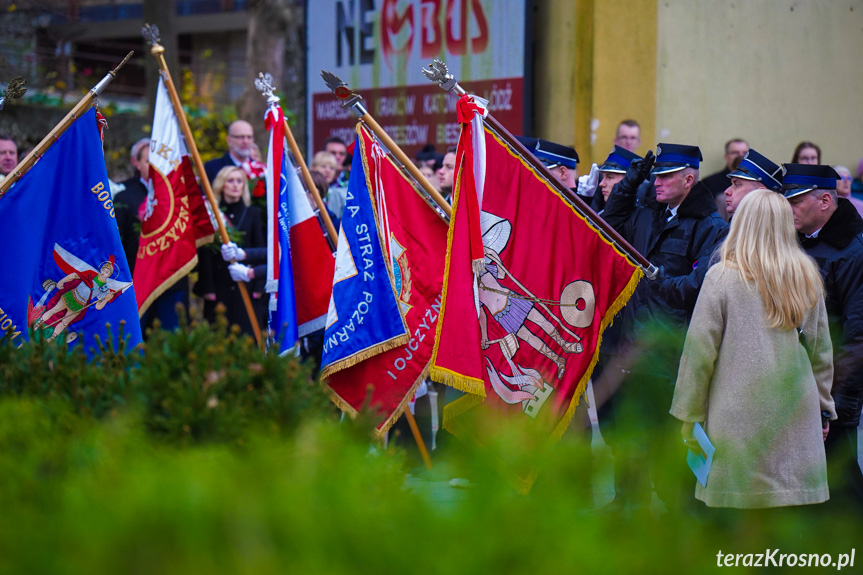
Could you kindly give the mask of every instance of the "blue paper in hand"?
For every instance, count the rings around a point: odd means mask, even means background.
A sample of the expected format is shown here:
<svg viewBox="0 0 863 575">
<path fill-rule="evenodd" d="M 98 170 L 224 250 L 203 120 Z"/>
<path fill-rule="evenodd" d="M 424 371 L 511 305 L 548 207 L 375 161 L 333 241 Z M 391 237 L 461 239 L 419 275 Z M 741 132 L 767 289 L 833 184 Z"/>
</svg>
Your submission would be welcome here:
<svg viewBox="0 0 863 575">
<path fill-rule="evenodd" d="M 700 423 L 694 423 L 693 435 L 701 448 L 703 455 L 692 450 L 688 450 L 686 459 L 689 466 L 702 486 L 706 486 L 707 481 L 712 462 L 715 448 L 708 438 L 703 428 Z"/>
</svg>

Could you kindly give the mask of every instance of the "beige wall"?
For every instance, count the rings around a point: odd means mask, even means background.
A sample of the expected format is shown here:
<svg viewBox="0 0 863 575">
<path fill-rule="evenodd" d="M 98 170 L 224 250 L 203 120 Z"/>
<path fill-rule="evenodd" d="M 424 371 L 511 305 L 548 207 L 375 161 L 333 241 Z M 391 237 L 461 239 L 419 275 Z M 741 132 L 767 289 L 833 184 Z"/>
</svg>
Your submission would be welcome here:
<svg viewBox="0 0 863 575">
<path fill-rule="evenodd" d="M 856 165 L 863 153 L 863 0 L 659 0 L 658 19 L 656 124 L 659 141 L 700 144 L 705 160 L 702 176 L 721 168 L 724 142 L 733 137 L 741 137 L 777 163 L 790 162 L 794 147 L 800 140 L 811 140 L 823 148 L 822 162 L 849 166 L 856 174 Z"/>
<path fill-rule="evenodd" d="M 747 139 L 751 145 L 778 163 L 789 162 L 795 145 L 806 138 L 822 146 L 824 163 L 848 165 L 854 172 L 863 152 L 863 0 L 537 0 L 534 29 L 537 67 L 535 76 L 536 136 L 575 145 L 584 163 L 603 160 L 611 147 L 615 125 L 628 116 L 642 123 L 642 153 L 660 141 L 699 144 L 705 157 L 702 174 L 707 175 L 721 168 L 724 142 L 737 136 Z"/>
<path fill-rule="evenodd" d="M 576 68 L 573 64 L 573 56 L 576 52 L 575 41 L 576 12 L 573 1 L 538 0 L 535 15 L 534 39 L 535 57 L 535 85 L 534 94 L 535 124 L 532 135 L 564 144 L 574 144 L 575 111 L 573 94 L 575 89 L 575 74 Z"/>
<path fill-rule="evenodd" d="M 536 123 L 533 135 L 561 143 L 575 145 L 580 156 L 583 174 L 591 162 L 602 162 L 611 150 L 617 124 L 622 120 L 632 117 L 641 123 L 644 143 L 642 151 L 646 151 L 654 132 L 656 81 L 656 0 L 537 0 L 534 31 L 537 67 L 535 71 L 535 89 Z"/>
</svg>

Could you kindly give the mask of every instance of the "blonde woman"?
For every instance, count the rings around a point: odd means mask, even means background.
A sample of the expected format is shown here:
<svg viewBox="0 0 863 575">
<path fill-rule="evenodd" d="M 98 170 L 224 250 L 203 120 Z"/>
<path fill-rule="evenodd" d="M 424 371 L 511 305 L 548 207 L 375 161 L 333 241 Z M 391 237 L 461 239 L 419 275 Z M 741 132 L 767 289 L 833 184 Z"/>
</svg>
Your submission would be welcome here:
<svg viewBox="0 0 863 575">
<path fill-rule="evenodd" d="M 325 177 L 327 182 L 328 187 L 333 184 L 338 174 L 339 170 L 335 156 L 331 152 L 319 151 L 313 157 L 310 171 L 319 173 Z"/>
<path fill-rule="evenodd" d="M 821 279 L 815 262 L 798 247 L 790 205 L 779 193 L 757 189 L 744 197 L 731 223 L 730 232 L 720 251 L 720 261 L 708 271 L 690 323 L 670 413 L 684 422 L 683 435 L 687 447 L 698 450 L 692 434 L 694 422 L 701 422 L 716 450 L 706 487 L 697 482 L 695 496 L 709 507 L 762 508 L 820 503 L 829 499 L 823 437 L 827 434 L 821 420 L 837 418 L 830 393 L 833 372 L 832 353 Z"/>
<path fill-rule="evenodd" d="M 213 191 L 222 213 L 225 224 L 234 236 L 240 236 L 237 242 L 242 248 L 266 247 L 261 212 L 257 207 L 252 205 L 246 173 L 241 167 L 228 166 L 220 169 L 213 182 Z M 226 310 L 225 314 L 229 324 L 238 324 L 247 334 L 252 334 L 251 324 L 240 292 L 236 282 L 232 279 L 225 262 L 218 253 L 209 246 L 204 246 L 198 249 L 199 261 L 199 278 L 194 291 L 204 299 L 204 318 L 211 323 L 216 319 L 216 307 L 219 302 L 224 303 Z M 261 295 L 263 291 L 263 280 L 259 279 L 252 282 L 249 287 L 259 319 L 263 318 L 264 306 Z"/>
</svg>

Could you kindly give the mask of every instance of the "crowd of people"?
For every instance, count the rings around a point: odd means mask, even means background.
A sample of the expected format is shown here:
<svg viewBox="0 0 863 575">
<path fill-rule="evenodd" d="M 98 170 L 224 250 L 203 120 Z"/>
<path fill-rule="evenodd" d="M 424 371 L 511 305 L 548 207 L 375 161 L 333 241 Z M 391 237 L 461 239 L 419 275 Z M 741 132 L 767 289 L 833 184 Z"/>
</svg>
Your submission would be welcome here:
<svg viewBox="0 0 863 575">
<path fill-rule="evenodd" d="M 672 437 L 677 436 L 695 454 L 703 450 L 693 431 L 698 423 L 716 449 L 707 484 L 696 483 L 695 497 L 710 507 L 770 508 L 830 501 L 838 509 L 863 505 L 863 479 L 857 435 L 863 395 L 863 224 L 848 169 L 821 164 L 821 150 L 812 142 L 801 142 L 789 163 L 778 165 L 737 137 L 726 144 L 724 170 L 701 179 L 701 152 L 698 146 L 660 143 L 643 157 L 634 153 L 640 144 L 637 122 L 621 123 L 613 151 L 602 165 L 591 167 L 603 176 L 595 187 L 592 172 L 567 185 L 659 270 L 642 282 L 604 340 L 594 379 L 601 424 L 615 452 L 616 505 L 632 508 L 648 505 L 653 490 L 668 508 L 680 510 L 689 504 L 678 475 L 660 472 Z M 540 140 L 532 150 L 548 167 L 557 168 L 561 162 L 542 153 L 554 145 Z M 627 436 L 634 427 L 652 432 Z M 576 151 L 570 147 L 567 156 L 577 161 Z M 680 421 L 676 432 L 669 412 Z"/>
<path fill-rule="evenodd" d="M 863 388 L 863 201 L 853 195 L 863 189 L 858 166 L 858 181 L 847 167 L 822 164 L 821 148 L 811 142 L 801 142 L 785 165 L 768 158 L 737 137 L 726 142 L 723 170 L 701 178 L 702 151 L 695 145 L 660 143 L 643 157 L 635 153 L 642 145 L 638 123 L 629 119 L 618 125 L 613 150 L 604 161 L 579 178 L 576 149 L 537 138 L 521 138 L 521 143 L 658 269 L 643 281 L 605 336 L 593 379 L 602 425 L 616 452 L 616 500 L 619 505 L 645 505 L 653 490 L 670 507 L 685 504 L 685 489 L 667 483 L 653 468 L 677 420 L 675 434 L 693 453 L 702 450 L 693 432 L 698 423 L 717 448 L 708 485 L 696 484 L 695 497 L 711 507 L 761 508 L 820 503 L 832 498 L 842 505 L 863 505 L 863 486 L 857 441 Z M 252 328 L 235 282 L 249 281 L 259 323 L 267 325 L 263 281 L 266 275 L 266 240 L 260 207 L 265 167 L 255 146 L 253 126 L 239 119 L 228 126 L 225 154 L 206 163 L 205 169 L 232 240 L 227 247 L 201 246 L 194 293 L 202 299 L 204 318 L 213 321 L 218 303 L 225 306 L 228 321 L 250 334 Z M 116 219 L 129 266 L 135 265 L 142 209 L 147 195 L 149 140 L 143 138 L 131 145 L 129 162 L 135 174 L 115 187 Z M 311 173 L 336 229 L 345 207 L 351 160 L 347 143 L 331 137 L 311 159 Z M 416 165 L 429 181 L 451 202 L 456 158 L 454 147 L 439 153 L 431 143 L 416 154 Z M 189 304 L 189 282 L 181 281 L 159 297 L 142 321 L 146 329 L 157 317 L 167 330 L 177 326 L 176 303 Z M 14 140 L 0 134 L 0 176 L 10 172 L 19 160 Z M 618 433 L 623 421 L 655 431 L 634 439 Z M 303 340 L 305 354 L 314 356 L 321 340 L 312 336 Z"/>
</svg>

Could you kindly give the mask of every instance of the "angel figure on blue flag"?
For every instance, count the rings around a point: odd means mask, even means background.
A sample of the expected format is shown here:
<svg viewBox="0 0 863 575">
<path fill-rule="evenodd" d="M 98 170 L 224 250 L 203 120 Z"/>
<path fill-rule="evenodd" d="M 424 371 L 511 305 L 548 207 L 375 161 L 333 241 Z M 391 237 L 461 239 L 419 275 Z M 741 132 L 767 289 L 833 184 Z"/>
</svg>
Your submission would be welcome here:
<svg viewBox="0 0 863 575">
<path fill-rule="evenodd" d="M 67 329 L 70 325 L 83 319 L 90 307 L 101 310 L 132 286 L 132 282 L 121 282 L 116 280 L 119 271 L 113 254 L 99 264 L 98 270 L 67 251 L 58 244 L 54 244 L 53 258 L 61 270 L 66 275 L 57 282 L 47 278 L 42 285 L 46 292 L 35 306 L 28 305 L 28 318 L 34 330 L 39 329 L 50 330 L 49 341 L 53 340 Z M 71 333 L 66 336 L 66 342 L 75 341 L 77 334 Z M 56 287 L 57 292 L 49 300 L 48 297 Z"/>
</svg>

